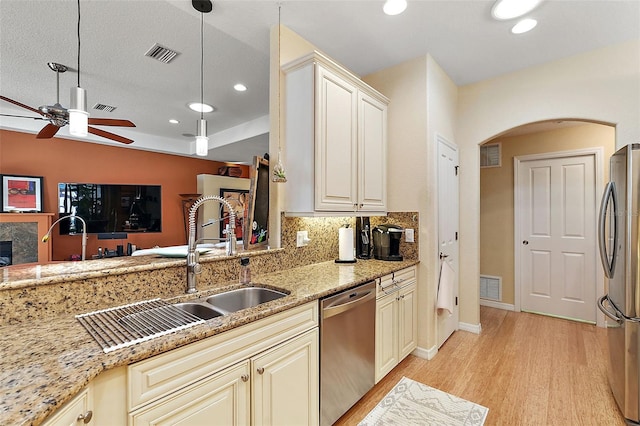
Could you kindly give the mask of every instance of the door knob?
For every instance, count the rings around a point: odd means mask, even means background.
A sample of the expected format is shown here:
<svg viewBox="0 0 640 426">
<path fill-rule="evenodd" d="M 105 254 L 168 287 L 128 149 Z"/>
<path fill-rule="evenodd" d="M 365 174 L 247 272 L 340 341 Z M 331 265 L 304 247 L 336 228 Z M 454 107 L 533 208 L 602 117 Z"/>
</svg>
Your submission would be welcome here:
<svg viewBox="0 0 640 426">
<path fill-rule="evenodd" d="M 528 240 L 523 240 L 522 244 L 524 245 L 528 245 L 529 244 Z"/>
</svg>

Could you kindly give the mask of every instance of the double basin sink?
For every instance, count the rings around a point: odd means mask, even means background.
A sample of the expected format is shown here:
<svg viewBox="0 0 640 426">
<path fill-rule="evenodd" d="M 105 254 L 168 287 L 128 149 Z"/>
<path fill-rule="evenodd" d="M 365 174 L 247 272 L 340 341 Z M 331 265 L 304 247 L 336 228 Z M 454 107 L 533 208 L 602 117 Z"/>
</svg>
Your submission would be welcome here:
<svg viewBox="0 0 640 426">
<path fill-rule="evenodd" d="M 213 295 L 204 299 L 192 302 L 186 302 L 174 304 L 174 306 L 195 316 L 204 320 L 210 319 L 235 312 L 240 310 L 252 307 L 287 296 L 284 292 L 262 287 L 245 287 Z"/>
</svg>

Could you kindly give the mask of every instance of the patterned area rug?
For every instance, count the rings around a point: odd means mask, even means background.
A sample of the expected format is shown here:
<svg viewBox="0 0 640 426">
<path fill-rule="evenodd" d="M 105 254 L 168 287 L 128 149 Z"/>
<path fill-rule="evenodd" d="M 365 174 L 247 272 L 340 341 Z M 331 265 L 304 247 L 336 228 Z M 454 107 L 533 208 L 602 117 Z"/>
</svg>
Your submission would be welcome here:
<svg viewBox="0 0 640 426">
<path fill-rule="evenodd" d="M 368 415 L 358 426 L 365 426 L 398 425 L 407 426 L 411 425 L 456 426 L 479 426 L 483 425 L 489 409 L 479 405 L 441 391 L 404 377 L 398 383 Z"/>
</svg>

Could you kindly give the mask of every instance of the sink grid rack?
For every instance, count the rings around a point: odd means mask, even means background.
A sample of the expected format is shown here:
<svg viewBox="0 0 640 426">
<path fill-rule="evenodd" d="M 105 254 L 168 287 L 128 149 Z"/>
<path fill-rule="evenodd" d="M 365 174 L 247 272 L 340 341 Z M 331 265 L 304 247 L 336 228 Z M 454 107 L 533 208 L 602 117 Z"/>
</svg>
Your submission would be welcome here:
<svg viewBox="0 0 640 426">
<path fill-rule="evenodd" d="M 142 342 L 199 324 L 205 323 L 205 321 L 160 299 L 154 299 L 78 315 L 76 317 L 89 333 L 101 346 L 106 353 Z"/>
</svg>

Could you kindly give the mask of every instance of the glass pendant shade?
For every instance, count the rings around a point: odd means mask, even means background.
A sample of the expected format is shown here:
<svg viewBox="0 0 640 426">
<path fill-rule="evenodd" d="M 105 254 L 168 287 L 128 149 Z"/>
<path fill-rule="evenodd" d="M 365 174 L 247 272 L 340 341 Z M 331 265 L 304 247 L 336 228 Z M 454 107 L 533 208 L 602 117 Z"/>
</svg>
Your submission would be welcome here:
<svg viewBox="0 0 640 426">
<path fill-rule="evenodd" d="M 201 118 L 198 123 L 198 134 L 196 137 L 196 156 L 208 156 L 208 142 L 209 138 L 207 136 L 207 121 Z"/>
<path fill-rule="evenodd" d="M 89 114 L 86 110 L 86 91 L 79 87 L 71 87 L 71 100 L 70 105 L 72 106 L 68 109 L 69 117 L 69 131 L 71 135 L 82 137 L 87 136 L 88 132 L 88 122 Z"/>
</svg>

